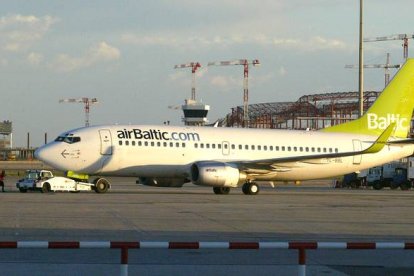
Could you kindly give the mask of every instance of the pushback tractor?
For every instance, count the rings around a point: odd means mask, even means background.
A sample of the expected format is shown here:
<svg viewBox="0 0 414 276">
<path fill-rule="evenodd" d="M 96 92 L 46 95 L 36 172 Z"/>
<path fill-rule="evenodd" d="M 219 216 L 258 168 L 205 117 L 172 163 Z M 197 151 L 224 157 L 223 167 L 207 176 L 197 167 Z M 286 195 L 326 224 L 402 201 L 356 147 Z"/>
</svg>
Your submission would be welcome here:
<svg viewBox="0 0 414 276">
<path fill-rule="evenodd" d="M 20 192 L 24 193 L 29 190 L 34 191 L 40 191 L 43 193 L 62 191 L 76 192 L 85 191 L 94 191 L 98 193 L 103 193 L 107 192 L 110 187 L 109 183 L 106 179 L 102 178 L 97 178 L 93 183 L 89 183 L 87 175 L 76 174 L 72 172 L 68 172 L 66 177 L 54 176 L 51 171 L 43 170 L 28 170 L 25 177 L 17 182 L 16 185 Z"/>
</svg>

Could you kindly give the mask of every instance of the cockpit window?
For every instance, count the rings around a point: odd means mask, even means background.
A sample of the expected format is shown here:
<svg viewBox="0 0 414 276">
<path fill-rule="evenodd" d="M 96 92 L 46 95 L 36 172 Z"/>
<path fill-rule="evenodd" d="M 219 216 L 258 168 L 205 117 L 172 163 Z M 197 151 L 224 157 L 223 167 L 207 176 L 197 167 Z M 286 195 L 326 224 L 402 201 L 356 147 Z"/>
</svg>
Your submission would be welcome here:
<svg viewBox="0 0 414 276">
<path fill-rule="evenodd" d="M 73 134 L 68 134 L 64 136 L 60 136 L 55 139 L 55 142 L 65 142 L 69 144 L 71 144 L 76 143 L 81 141 L 81 138 L 77 136 L 73 136 Z"/>
</svg>

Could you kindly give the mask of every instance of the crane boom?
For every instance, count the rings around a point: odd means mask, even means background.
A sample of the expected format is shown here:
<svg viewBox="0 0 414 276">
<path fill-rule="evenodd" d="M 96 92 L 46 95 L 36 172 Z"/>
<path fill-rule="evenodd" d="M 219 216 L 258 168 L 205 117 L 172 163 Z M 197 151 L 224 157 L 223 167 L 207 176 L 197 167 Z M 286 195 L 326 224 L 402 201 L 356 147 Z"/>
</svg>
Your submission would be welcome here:
<svg viewBox="0 0 414 276">
<path fill-rule="evenodd" d="M 365 42 L 387 41 L 392 40 L 403 40 L 403 45 L 402 43 L 403 49 L 403 55 L 404 59 L 407 59 L 408 57 L 408 40 L 414 38 L 414 34 L 397 34 L 395 35 L 386 36 L 371 38 L 365 38 L 364 41 Z"/>
<path fill-rule="evenodd" d="M 97 103 L 99 101 L 95 98 L 91 98 L 83 97 L 84 98 L 80 98 L 74 99 L 75 98 L 61 99 L 60 98 L 59 103 L 82 103 L 84 104 L 85 120 L 85 126 L 89 126 L 89 121 L 90 105 Z"/>
<path fill-rule="evenodd" d="M 195 101 L 195 74 L 197 70 L 197 69 L 201 67 L 201 64 L 198 62 L 191 62 L 189 63 L 176 65 L 175 64 L 174 69 L 191 68 L 192 70 L 192 79 L 191 96 L 191 100 Z"/>
<path fill-rule="evenodd" d="M 244 91 L 243 98 L 243 127 L 249 127 L 248 103 L 249 94 L 248 91 L 248 77 L 249 65 L 257 66 L 261 65 L 258 59 L 251 60 L 243 59 L 237 59 L 239 60 L 224 61 L 220 61 L 210 62 L 209 61 L 208 66 L 218 66 L 239 65 L 243 65 L 244 69 L 243 90 Z"/>
</svg>

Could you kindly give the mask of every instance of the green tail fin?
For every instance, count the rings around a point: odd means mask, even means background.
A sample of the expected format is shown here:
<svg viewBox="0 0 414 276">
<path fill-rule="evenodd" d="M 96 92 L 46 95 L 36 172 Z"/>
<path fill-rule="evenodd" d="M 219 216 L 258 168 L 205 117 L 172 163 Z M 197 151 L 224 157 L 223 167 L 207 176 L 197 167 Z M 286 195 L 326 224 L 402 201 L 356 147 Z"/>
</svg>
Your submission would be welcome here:
<svg viewBox="0 0 414 276">
<path fill-rule="evenodd" d="M 403 138 L 407 138 L 410 128 L 410 124 L 414 107 L 414 59 L 408 59 L 401 69 L 397 73 L 392 80 L 383 91 L 374 103 L 364 115 L 358 119 L 345 123 L 326 128 L 321 130 L 325 132 L 339 132 L 365 134 L 378 136 L 392 123 L 397 124 L 393 137 Z"/>
</svg>

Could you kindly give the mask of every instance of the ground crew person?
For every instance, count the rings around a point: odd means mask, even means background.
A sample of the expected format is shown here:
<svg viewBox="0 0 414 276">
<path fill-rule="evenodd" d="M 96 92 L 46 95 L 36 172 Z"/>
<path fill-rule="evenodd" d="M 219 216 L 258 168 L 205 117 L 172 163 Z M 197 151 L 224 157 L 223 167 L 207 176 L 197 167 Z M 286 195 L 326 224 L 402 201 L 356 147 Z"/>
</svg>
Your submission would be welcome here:
<svg viewBox="0 0 414 276">
<path fill-rule="evenodd" d="M 2 172 L 0 174 L 0 185 L 2 189 L 2 192 L 5 192 L 4 185 L 5 172 L 3 169 Z"/>
</svg>

